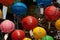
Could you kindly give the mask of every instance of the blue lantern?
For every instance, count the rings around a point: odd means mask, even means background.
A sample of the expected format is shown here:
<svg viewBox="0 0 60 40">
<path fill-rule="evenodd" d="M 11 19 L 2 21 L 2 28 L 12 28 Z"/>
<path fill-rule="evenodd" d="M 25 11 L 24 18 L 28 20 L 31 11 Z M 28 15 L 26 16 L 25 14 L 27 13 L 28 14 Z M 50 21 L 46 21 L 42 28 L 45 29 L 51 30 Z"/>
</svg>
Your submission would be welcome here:
<svg viewBox="0 0 60 40">
<path fill-rule="evenodd" d="M 27 7 L 24 3 L 18 2 L 16 3 L 14 3 L 11 8 L 12 12 L 18 16 L 20 15 L 20 16 L 26 13 L 27 11 Z"/>
<path fill-rule="evenodd" d="M 36 0 L 38 7 L 41 7 L 39 6 L 44 5 L 44 7 L 49 6 L 47 5 L 51 5 L 52 0 Z"/>
</svg>

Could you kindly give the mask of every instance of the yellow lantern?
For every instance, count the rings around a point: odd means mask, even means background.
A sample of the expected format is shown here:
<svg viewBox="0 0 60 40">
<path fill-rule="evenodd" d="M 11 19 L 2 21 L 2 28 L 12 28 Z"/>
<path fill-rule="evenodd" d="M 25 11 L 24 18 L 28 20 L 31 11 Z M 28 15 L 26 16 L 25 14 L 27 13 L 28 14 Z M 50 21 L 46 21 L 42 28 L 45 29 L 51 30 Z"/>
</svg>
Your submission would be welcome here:
<svg viewBox="0 0 60 40">
<path fill-rule="evenodd" d="M 2 18 L 2 11 L 0 9 L 0 18 Z"/>
<path fill-rule="evenodd" d="M 31 40 L 33 39 L 27 38 L 22 39 L 25 40 Z"/>
<path fill-rule="evenodd" d="M 46 34 L 46 30 L 44 28 L 40 27 L 37 27 L 33 29 L 34 38 L 39 39 L 45 36 Z"/>
<path fill-rule="evenodd" d="M 56 29 L 60 30 L 60 19 L 58 19 L 55 23 L 55 25 Z"/>
</svg>

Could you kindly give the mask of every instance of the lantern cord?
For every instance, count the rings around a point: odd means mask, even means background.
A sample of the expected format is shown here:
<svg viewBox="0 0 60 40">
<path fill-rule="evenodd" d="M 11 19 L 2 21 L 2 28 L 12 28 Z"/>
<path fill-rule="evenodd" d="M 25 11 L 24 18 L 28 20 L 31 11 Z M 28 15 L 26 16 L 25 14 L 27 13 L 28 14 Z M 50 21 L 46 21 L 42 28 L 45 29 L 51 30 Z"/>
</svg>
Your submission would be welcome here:
<svg viewBox="0 0 60 40">
<path fill-rule="evenodd" d="M 15 28 L 18 29 L 18 19 L 15 14 L 14 17 Z"/>
<path fill-rule="evenodd" d="M 48 29 L 50 29 L 51 23 L 52 22 L 48 22 Z"/>
</svg>

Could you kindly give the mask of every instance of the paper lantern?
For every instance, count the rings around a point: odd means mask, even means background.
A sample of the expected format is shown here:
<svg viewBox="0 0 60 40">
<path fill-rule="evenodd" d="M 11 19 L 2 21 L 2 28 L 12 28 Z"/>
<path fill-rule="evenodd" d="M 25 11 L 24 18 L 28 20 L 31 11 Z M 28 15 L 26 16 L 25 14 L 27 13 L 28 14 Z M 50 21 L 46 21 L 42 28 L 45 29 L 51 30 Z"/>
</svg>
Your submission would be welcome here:
<svg viewBox="0 0 60 40">
<path fill-rule="evenodd" d="M 33 29 L 34 38 L 39 39 L 45 36 L 46 34 L 46 30 L 44 28 L 40 27 L 37 27 Z"/>
<path fill-rule="evenodd" d="M 36 0 L 37 4 L 39 7 L 43 5 L 45 7 L 49 5 L 51 5 L 52 0 Z"/>
<path fill-rule="evenodd" d="M 1 3 L 6 6 L 11 6 L 14 2 L 14 0 L 0 0 L 0 4 Z"/>
<path fill-rule="evenodd" d="M 27 38 L 22 39 L 25 40 L 31 40 L 33 39 Z"/>
<path fill-rule="evenodd" d="M 16 3 L 14 3 L 11 8 L 12 12 L 18 16 L 21 15 L 25 14 L 27 11 L 27 7 L 24 3 L 18 2 Z"/>
<path fill-rule="evenodd" d="M 16 30 L 12 33 L 11 38 L 12 36 L 12 40 L 23 40 L 25 36 L 25 34 L 23 30 Z"/>
<path fill-rule="evenodd" d="M 6 20 L 2 22 L 0 26 L 1 31 L 5 33 L 9 33 L 13 31 L 15 27 L 15 25 L 12 21 L 8 20 Z"/>
<path fill-rule="evenodd" d="M 22 23 L 22 27 L 23 25 L 24 29 L 28 30 L 32 30 L 34 28 L 38 25 L 38 20 L 34 17 L 30 16 L 26 16 L 28 17 L 23 18 Z"/>
<path fill-rule="evenodd" d="M 53 40 L 55 39 L 51 36 L 47 35 L 43 37 L 42 40 Z"/>
<path fill-rule="evenodd" d="M 2 18 L 2 11 L 0 9 L 0 18 Z"/>
<path fill-rule="evenodd" d="M 50 6 L 45 9 L 45 13 L 44 13 L 46 18 L 50 21 L 52 21 L 56 20 L 59 16 L 59 10 L 54 6 Z"/>
<path fill-rule="evenodd" d="M 60 30 L 60 19 L 58 19 L 55 23 L 55 25 L 56 29 Z"/>
</svg>

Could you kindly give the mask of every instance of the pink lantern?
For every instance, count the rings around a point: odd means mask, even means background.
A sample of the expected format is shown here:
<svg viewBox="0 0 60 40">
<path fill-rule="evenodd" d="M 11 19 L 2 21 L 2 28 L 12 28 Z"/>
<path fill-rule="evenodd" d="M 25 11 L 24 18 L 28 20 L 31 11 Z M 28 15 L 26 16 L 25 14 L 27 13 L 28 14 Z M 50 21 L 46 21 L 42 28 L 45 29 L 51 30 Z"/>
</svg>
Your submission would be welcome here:
<svg viewBox="0 0 60 40">
<path fill-rule="evenodd" d="M 5 33 L 9 33 L 13 31 L 15 27 L 15 25 L 12 21 L 8 20 L 6 20 L 2 22 L 0 26 L 1 31 Z"/>
</svg>

